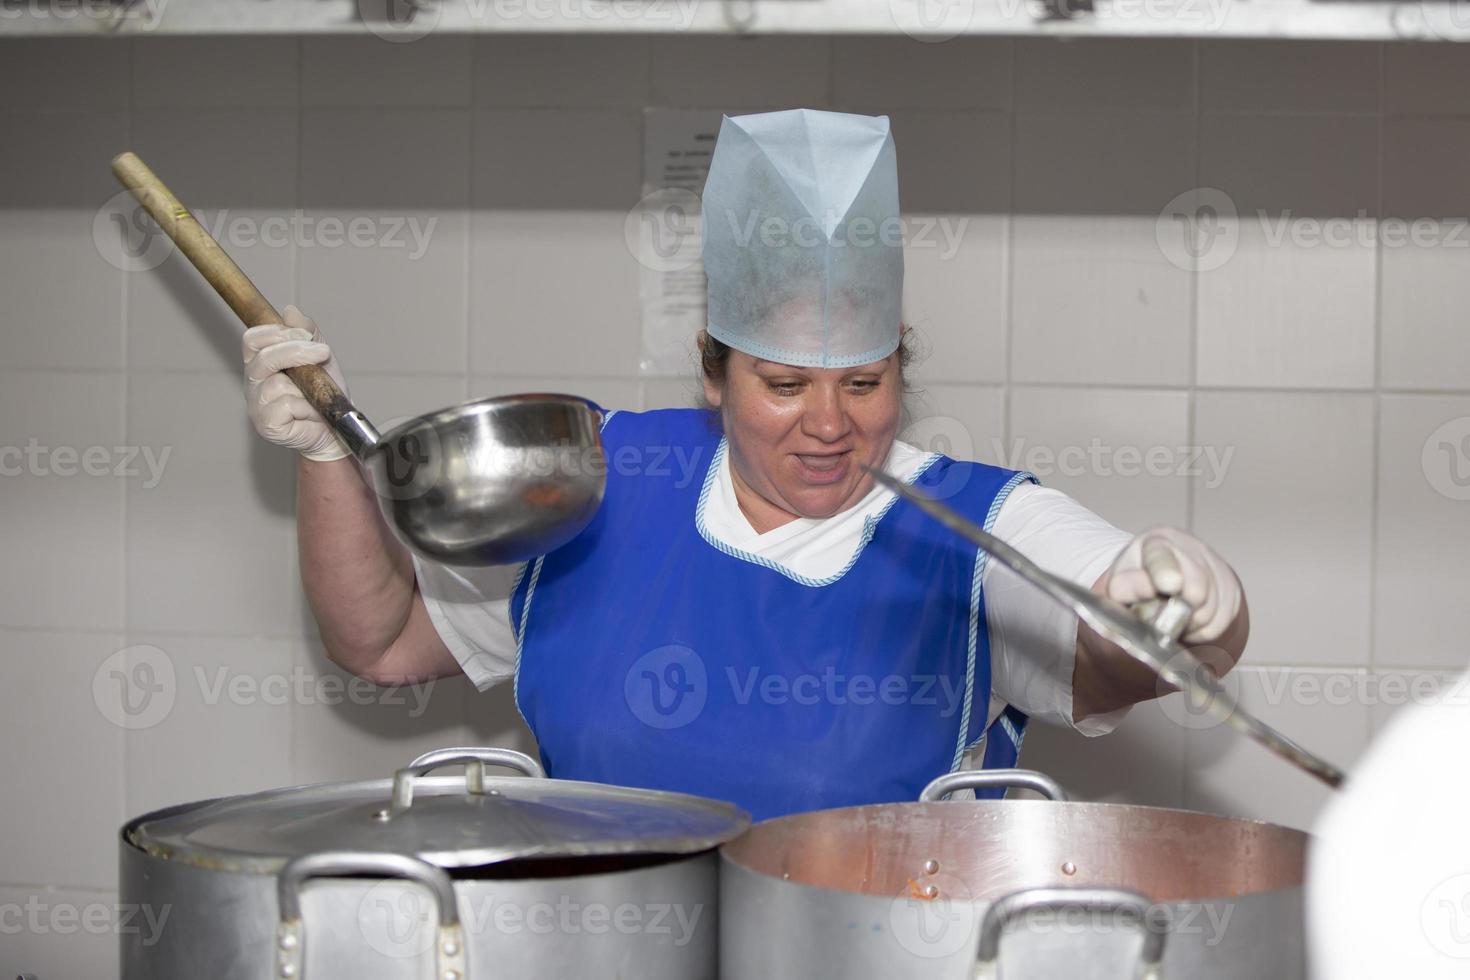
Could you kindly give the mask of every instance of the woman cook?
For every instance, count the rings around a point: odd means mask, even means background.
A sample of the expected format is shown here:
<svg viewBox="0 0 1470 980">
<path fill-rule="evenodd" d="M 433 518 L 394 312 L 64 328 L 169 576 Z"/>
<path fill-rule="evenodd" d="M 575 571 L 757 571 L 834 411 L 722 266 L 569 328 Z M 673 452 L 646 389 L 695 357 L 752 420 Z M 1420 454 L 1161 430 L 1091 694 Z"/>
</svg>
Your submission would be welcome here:
<svg viewBox="0 0 1470 980">
<path fill-rule="evenodd" d="M 343 379 L 312 320 L 288 306 L 284 324 L 253 327 L 243 341 L 249 415 L 262 437 L 299 451 L 299 537 L 304 585 L 330 657 L 359 676 L 387 684 L 464 672 L 481 689 L 514 678 L 517 702 L 552 776 L 689 792 L 737 802 L 759 819 L 816 808 L 907 800 L 974 749 L 986 767 L 1014 765 L 1028 715 L 1100 735 L 1115 726 L 1130 705 L 1159 694 L 1154 675 L 969 545 L 874 483 L 862 467 L 879 466 L 950 504 L 1047 568 L 1126 604 L 1179 592 L 1196 608 L 1183 639 L 1228 668 L 1241 654 L 1249 628 L 1238 578 L 1217 553 L 1184 531 L 1163 527 L 1133 538 L 1026 474 L 922 451 L 898 440 L 907 356 L 900 313 L 903 269 L 895 148 L 887 118 L 795 110 L 724 118 L 703 197 L 704 264 L 708 279 L 708 327 L 698 338 L 707 408 L 605 413 L 602 436 L 609 460 L 680 459 L 688 466 L 610 466 L 604 502 L 592 523 L 572 542 L 519 568 L 512 583 L 494 570 L 449 568 L 416 559 L 393 537 L 349 454 L 282 371 L 313 362 Z"/>
</svg>

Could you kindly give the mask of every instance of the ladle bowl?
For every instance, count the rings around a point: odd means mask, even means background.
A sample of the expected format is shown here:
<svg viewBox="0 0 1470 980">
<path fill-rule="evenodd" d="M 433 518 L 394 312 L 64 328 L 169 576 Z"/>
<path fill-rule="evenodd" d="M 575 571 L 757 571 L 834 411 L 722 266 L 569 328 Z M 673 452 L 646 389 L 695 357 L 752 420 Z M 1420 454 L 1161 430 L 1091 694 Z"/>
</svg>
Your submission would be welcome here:
<svg viewBox="0 0 1470 980">
<path fill-rule="evenodd" d="M 600 418 L 595 406 L 580 397 L 554 394 L 526 394 L 473 401 L 402 423 L 356 453 L 375 491 L 385 519 L 405 545 L 423 557 L 448 564 L 470 566 L 515 563 L 546 553 L 570 541 L 592 520 L 603 497 L 606 467 L 599 434 Z"/>
</svg>

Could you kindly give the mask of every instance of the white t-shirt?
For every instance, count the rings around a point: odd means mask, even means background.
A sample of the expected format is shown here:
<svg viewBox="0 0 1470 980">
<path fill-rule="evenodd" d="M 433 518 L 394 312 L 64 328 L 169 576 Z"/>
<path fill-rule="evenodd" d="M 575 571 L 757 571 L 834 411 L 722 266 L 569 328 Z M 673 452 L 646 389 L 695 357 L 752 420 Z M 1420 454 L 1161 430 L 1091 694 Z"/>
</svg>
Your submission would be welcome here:
<svg viewBox="0 0 1470 980">
<path fill-rule="evenodd" d="M 982 578 L 991 653 L 991 721 L 1010 703 L 1033 718 L 1074 727 L 1088 736 L 1107 733 L 1123 718 L 1126 710 L 1072 724 L 1072 679 L 1076 642 L 1077 618 L 996 562 L 987 562 Z M 414 558 L 419 588 L 437 631 L 468 677 L 482 690 L 514 676 L 516 645 L 510 621 L 509 604 L 514 568 L 452 568 Z M 726 452 L 704 510 L 706 531 L 716 539 L 810 578 L 826 578 L 842 569 L 860 546 L 866 518 L 879 514 L 894 496 L 876 485 L 857 505 L 827 519 L 797 519 L 765 533 L 756 533 L 738 506 Z M 1089 588 L 1132 538 L 1061 492 L 1026 482 L 1015 487 L 999 509 L 991 531 L 1046 569 Z M 884 467 L 898 478 L 909 478 L 924 465 L 931 455 L 903 442 L 895 442 Z"/>
</svg>

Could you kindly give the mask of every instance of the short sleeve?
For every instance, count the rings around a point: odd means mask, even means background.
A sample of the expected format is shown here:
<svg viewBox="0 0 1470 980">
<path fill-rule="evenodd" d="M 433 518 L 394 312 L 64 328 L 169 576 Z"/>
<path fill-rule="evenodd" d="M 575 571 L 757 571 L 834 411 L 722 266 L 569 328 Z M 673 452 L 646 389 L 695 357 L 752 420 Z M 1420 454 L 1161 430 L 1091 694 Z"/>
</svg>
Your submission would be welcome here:
<svg viewBox="0 0 1470 980">
<path fill-rule="evenodd" d="M 418 588 L 435 629 L 465 673 L 478 689 L 483 690 L 514 676 L 516 661 L 515 635 L 510 622 L 509 601 L 519 570 L 518 566 L 497 566 L 460 569 L 413 557 Z"/>
<path fill-rule="evenodd" d="M 1129 709 L 1073 722 L 1072 679 L 1075 662 L 1078 622 L 1076 616 L 996 562 L 986 562 L 983 581 L 992 663 L 992 686 L 994 697 L 1046 722 L 1072 727 L 1088 736 L 1107 734 L 1123 720 Z M 1000 509 L 992 531 L 1048 571 L 1090 588 L 1131 540 L 1132 534 L 1117 528 L 1061 491 L 1028 483 L 1017 485 Z"/>
</svg>

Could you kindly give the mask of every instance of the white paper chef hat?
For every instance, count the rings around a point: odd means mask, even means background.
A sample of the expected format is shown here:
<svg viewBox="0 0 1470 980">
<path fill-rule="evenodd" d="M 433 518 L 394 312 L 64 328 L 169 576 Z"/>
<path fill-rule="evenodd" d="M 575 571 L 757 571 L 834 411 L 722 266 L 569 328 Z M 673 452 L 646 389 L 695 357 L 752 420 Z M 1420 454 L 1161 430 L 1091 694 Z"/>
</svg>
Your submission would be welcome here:
<svg viewBox="0 0 1470 980">
<path fill-rule="evenodd" d="M 903 261 L 895 147 L 888 118 L 798 109 L 723 118 L 702 201 L 703 260 L 708 280 L 708 333 L 722 343 L 760 358 L 799 366 L 846 367 L 878 361 L 895 351 L 900 340 Z"/>
</svg>

